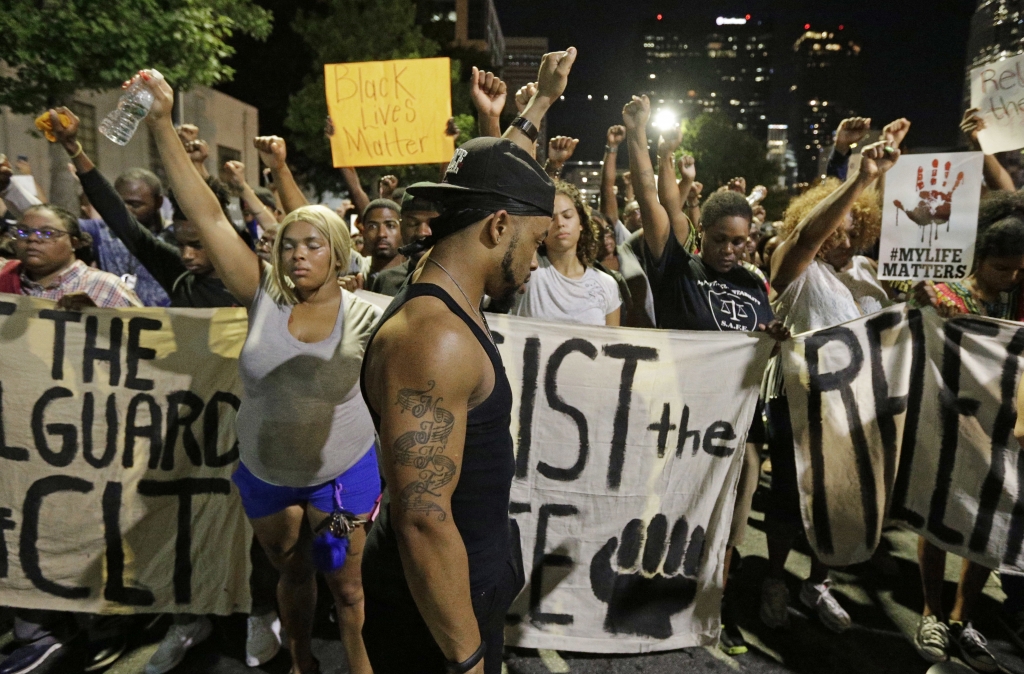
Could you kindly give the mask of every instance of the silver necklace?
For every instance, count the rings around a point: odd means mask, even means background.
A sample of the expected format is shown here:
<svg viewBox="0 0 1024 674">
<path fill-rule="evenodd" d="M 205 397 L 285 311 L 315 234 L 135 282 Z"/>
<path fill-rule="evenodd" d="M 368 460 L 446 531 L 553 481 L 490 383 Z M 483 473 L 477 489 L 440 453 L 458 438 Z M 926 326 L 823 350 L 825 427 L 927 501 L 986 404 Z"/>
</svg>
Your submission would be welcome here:
<svg viewBox="0 0 1024 674">
<path fill-rule="evenodd" d="M 466 300 L 468 305 L 473 308 L 475 313 L 481 320 L 488 338 L 496 349 L 496 344 L 492 335 L 487 321 L 482 312 L 475 308 L 473 304 L 461 286 L 444 266 L 432 258 L 428 257 L 428 261 L 436 265 L 444 272 L 457 288 Z"/>
</svg>

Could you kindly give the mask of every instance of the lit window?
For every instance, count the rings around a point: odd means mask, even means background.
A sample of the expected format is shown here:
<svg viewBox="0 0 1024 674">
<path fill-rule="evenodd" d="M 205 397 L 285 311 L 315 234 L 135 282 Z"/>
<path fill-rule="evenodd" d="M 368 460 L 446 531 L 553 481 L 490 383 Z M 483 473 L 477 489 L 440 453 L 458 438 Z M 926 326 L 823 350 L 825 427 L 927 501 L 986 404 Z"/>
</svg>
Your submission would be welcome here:
<svg viewBox="0 0 1024 674">
<path fill-rule="evenodd" d="M 653 73 L 652 72 L 649 76 L 649 79 L 656 79 L 656 75 Z"/>
</svg>

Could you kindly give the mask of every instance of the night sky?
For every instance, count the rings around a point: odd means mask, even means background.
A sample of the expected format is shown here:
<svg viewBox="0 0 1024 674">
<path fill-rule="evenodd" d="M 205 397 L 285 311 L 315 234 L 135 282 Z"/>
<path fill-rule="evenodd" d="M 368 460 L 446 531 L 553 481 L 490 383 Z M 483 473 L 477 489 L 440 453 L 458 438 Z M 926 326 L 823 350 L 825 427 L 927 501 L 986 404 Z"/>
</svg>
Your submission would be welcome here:
<svg viewBox="0 0 1024 674">
<path fill-rule="evenodd" d="M 622 119 L 617 113 L 630 94 L 644 85 L 644 66 L 635 58 L 643 23 L 662 13 L 665 21 L 681 22 L 696 21 L 712 28 L 715 16 L 741 16 L 749 13 L 755 19 L 764 17 L 775 25 L 776 49 L 789 49 L 808 23 L 815 29 L 833 29 L 843 23 L 846 36 L 861 44 L 865 84 L 848 97 L 853 110 L 872 119 L 876 128 L 903 115 L 914 124 L 906 142 L 911 148 L 951 146 L 959 142 L 958 126 L 962 110 L 963 76 L 969 25 L 976 0 L 863 0 L 851 2 L 797 0 L 698 2 L 639 0 L 613 2 L 602 0 L 495 0 L 505 36 L 534 35 L 548 36 L 552 50 L 574 45 L 581 51 L 567 88 L 567 100 L 574 94 L 617 97 L 616 105 L 568 106 L 553 109 L 549 119 L 550 133 L 580 136 L 579 159 L 599 159 L 604 142 L 602 130 Z M 707 10 L 691 9 L 698 4 L 712 7 Z"/>
</svg>

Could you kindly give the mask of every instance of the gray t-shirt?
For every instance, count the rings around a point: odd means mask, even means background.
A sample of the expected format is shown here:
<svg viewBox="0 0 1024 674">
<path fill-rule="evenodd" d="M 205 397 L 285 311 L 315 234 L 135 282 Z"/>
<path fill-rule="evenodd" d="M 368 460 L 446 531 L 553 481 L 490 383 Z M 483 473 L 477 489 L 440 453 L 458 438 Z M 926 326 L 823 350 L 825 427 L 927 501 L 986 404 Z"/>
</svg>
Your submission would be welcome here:
<svg viewBox="0 0 1024 674">
<path fill-rule="evenodd" d="M 518 295 L 509 314 L 555 321 L 593 325 L 606 325 L 606 316 L 621 306 L 621 300 L 617 284 L 612 277 L 591 267 L 587 267 L 583 276 L 578 279 L 571 279 L 558 272 L 544 255 L 538 255 L 539 268 L 531 274 L 524 293 Z"/>
<path fill-rule="evenodd" d="M 374 426 L 361 394 L 359 384 L 360 367 L 366 343 L 383 310 L 342 290 L 342 303 L 331 335 L 319 343 L 303 343 L 287 330 L 292 306 L 275 302 L 261 285 L 249 313 L 249 331 L 239 359 L 239 370 L 244 392 L 236 422 L 241 462 L 259 479 L 272 484 L 291 487 L 316 486 L 334 479 L 350 468 L 372 448 L 375 438 Z"/>
</svg>

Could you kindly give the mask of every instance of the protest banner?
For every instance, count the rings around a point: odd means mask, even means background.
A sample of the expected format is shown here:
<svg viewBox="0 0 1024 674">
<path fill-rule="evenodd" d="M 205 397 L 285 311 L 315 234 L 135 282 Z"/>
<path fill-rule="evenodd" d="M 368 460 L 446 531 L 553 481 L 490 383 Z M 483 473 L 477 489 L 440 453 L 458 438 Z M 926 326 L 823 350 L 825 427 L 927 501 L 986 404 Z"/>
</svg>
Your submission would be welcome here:
<svg viewBox="0 0 1024 674">
<path fill-rule="evenodd" d="M 1024 55 L 1014 55 L 972 69 L 970 78 L 971 84 L 971 107 L 978 108 L 986 126 L 977 136 L 985 155 L 1024 148 Z"/>
<path fill-rule="evenodd" d="M 821 560 L 832 567 L 867 561 L 878 542 L 884 522 L 891 521 L 917 532 L 941 548 L 991 568 L 1024 569 L 1024 457 L 1012 432 L 1016 418 L 1015 399 L 1024 344 L 1024 328 L 1019 323 L 969 316 L 943 320 L 931 309 L 907 309 L 904 304 L 836 327 L 800 334 L 783 345 L 784 370 L 793 431 L 803 519 L 810 543 Z"/>
<path fill-rule="evenodd" d="M 879 254 L 879 278 L 887 280 L 954 280 L 962 278 L 969 273 L 973 261 L 982 179 L 983 152 L 906 155 L 886 175 Z"/>
<path fill-rule="evenodd" d="M 451 71 L 449 58 L 431 58 L 335 64 L 325 64 L 325 90 L 329 114 L 335 130 L 330 139 L 334 167 L 448 163 L 454 152 L 454 139 L 445 133 L 451 115 Z"/>
<path fill-rule="evenodd" d="M 0 294 L 0 504 L 0 605 L 97 613 L 175 612 L 228 614 L 249 609 L 249 528 L 230 477 L 238 458 L 234 421 L 241 391 L 236 361 L 248 327 L 244 310 L 91 310 L 84 313 L 55 310 L 53 302 Z"/>
</svg>

